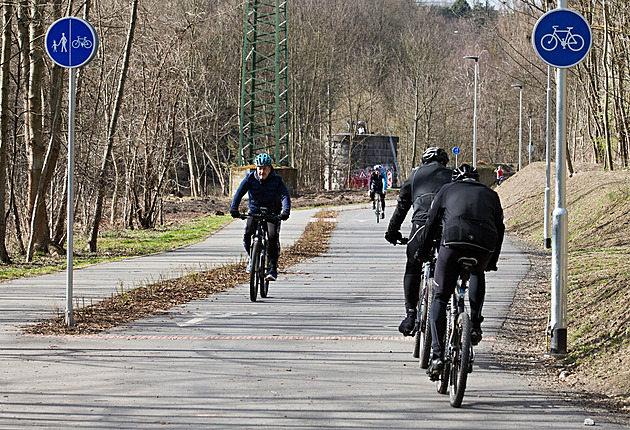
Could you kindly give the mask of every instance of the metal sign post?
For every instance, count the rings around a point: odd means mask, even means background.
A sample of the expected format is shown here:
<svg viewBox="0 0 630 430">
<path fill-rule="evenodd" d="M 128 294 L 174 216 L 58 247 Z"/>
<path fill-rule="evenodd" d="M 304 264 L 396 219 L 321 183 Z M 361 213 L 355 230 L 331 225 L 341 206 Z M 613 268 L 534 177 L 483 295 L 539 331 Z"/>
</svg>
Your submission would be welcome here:
<svg viewBox="0 0 630 430">
<path fill-rule="evenodd" d="M 550 349 L 552 354 L 567 354 L 567 296 L 568 258 L 567 254 L 568 238 L 568 213 L 566 209 L 566 161 L 567 141 L 566 118 L 567 69 L 581 62 L 589 52 L 592 41 L 592 34 L 588 22 L 577 12 L 564 8 L 566 0 L 559 0 L 557 9 L 548 12 L 540 18 L 533 29 L 532 44 L 537 55 L 547 64 L 557 68 L 556 77 L 557 81 L 556 132 L 556 175 L 555 208 L 553 212 L 552 245 L 552 280 L 551 303 L 551 342 Z"/>
<path fill-rule="evenodd" d="M 547 91 L 546 102 L 547 106 L 546 117 L 546 151 L 545 155 L 546 159 L 546 179 L 545 183 L 544 200 L 544 247 L 547 249 L 551 248 L 550 222 L 549 218 L 550 210 L 550 154 L 551 150 L 550 146 L 551 138 L 551 75 L 551 66 L 548 66 L 547 77 Z"/>
<path fill-rule="evenodd" d="M 74 326 L 73 306 L 72 302 L 73 296 L 73 196 L 74 134 L 76 87 L 76 68 L 83 66 L 92 60 L 97 51 L 98 39 L 94 27 L 88 22 L 80 18 L 72 17 L 67 17 L 55 21 L 49 28 L 46 34 L 45 44 L 48 55 L 59 66 L 70 69 L 69 80 L 68 151 L 67 240 L 67 279 L 66 300 L 65 321 L 68 326 Z"/>
<path fill-rule="evenodd" d="M 455 167 L 458 167 L 458 155 L 460 154 L 461 150 L 458 146 L 452 148 L 452 152 L 455 156 Z"/>
</svg>

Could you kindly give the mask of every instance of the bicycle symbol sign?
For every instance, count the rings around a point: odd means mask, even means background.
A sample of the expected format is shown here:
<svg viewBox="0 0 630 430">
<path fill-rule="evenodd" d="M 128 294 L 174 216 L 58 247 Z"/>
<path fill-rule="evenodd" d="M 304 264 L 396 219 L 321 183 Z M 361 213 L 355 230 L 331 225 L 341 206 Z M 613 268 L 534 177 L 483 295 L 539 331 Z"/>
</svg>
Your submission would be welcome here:
<svg viewBox="0 0 630 430">
<path fill-rule="evenodd" d="M 80 67 L 88 63 L 94 57 L 98 43 L 96 32 L 93 26 L 88 22 L 80 18 L 74 17 L 67 17 L 55 21 L 49 28 L 46 34 L 45 45 L 48 54 L 55 63 L 63 67 L 70 68 Z"/>
<path fill-rule="evenodd" d="M 573 10 L 561 8 L 546 13 L 537 22 L 533 30 L 532 44 L 537 55 L 546 63 L 554 67 L 566 68 L 576 65 L 584 59 L 590 50 L 592 41 L 592 34 L 590 26 L 583 16 Z"/>
</svg>

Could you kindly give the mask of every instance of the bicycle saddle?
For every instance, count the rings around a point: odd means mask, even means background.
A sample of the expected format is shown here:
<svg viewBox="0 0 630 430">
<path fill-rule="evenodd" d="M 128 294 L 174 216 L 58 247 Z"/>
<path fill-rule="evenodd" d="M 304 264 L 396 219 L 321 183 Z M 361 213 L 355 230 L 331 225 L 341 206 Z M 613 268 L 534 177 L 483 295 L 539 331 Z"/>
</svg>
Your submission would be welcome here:
<svg viewBox="0 0 630 430">
<path fill-rule="evenodd" d="M 468 268 L 472 267 L 476 265 L 477 265 L 478 261 L 477 259 L 470 257 L 461 257 L 458 259 L 458 263 L 462 266 Z"/>
</svg>

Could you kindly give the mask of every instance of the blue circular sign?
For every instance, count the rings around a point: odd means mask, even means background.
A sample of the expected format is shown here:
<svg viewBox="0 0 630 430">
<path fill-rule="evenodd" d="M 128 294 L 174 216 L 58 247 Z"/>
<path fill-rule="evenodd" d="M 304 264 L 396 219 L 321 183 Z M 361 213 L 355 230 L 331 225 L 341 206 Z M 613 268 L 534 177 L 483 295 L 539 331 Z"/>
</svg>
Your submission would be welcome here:
<svg viewBox="0 0 630 430">
<path fill-rule="evenodd" d="M 569 9 L 559 8 L 545 13 L 537 22 L 533 29 L 532 42 L 535 52 L 545 63 L 558 68 L 569 68 L 581 62 L 586 56 L 590 50 L 592 42 L 592 32 L 589 24 L 581 14 Z"/>
<path fill-rule="evenodd" d="M 453 147 L 452 149 L 452 153 L 456 155 L 458 155 L 461 151 L 459 147 Z"/>
<path fill-rule="evenodd" d="M 91 61 L 97 51 L 98 40 L 96 32 L 94 28 L 89 22 L 77 17 L 65 17 L 54 22 L 49 28 L 46 34 L 45 41 L 46 50 L 51 59 L 57 64 L 66 68 L 76 68 L 84 65 Z"/>
</svg>

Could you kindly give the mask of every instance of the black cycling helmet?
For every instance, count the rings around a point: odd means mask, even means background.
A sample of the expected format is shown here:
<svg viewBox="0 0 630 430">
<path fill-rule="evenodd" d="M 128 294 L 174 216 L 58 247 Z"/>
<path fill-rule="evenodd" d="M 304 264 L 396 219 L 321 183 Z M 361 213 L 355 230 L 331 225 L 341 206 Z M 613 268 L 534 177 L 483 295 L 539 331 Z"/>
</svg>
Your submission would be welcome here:
<svg viewBox="0 0 630 430">
<path fill-rule="evenodd" d="M 452 177 L 452 183 L 458 180 L 462 180 L 467 178 L 471 178 L 475 180 L 479 180 L 479 174 L 476 168 L 473 167 L 468 164 L 463 164 L 453 170 Z"/>
<path fill-rule="evenodd" d="M 428 147 L 424 152 L 422 156 L 422 160 L 423 164 L 426 164 L 435 161 L 437 161 L 446 166 L 449 160 L 447 152 L 441 148 L 437 147 Z"/>
</svg>

